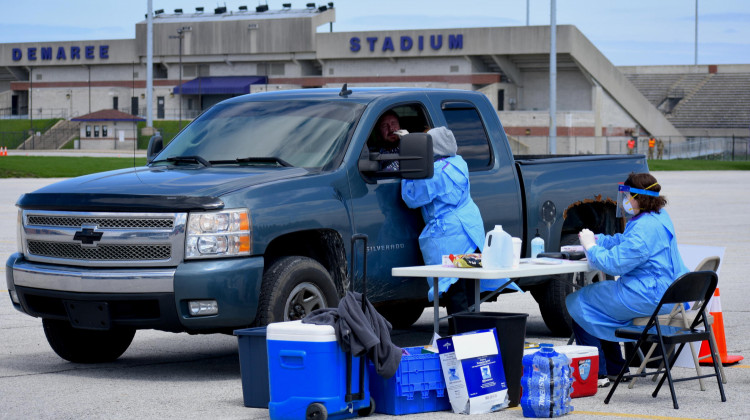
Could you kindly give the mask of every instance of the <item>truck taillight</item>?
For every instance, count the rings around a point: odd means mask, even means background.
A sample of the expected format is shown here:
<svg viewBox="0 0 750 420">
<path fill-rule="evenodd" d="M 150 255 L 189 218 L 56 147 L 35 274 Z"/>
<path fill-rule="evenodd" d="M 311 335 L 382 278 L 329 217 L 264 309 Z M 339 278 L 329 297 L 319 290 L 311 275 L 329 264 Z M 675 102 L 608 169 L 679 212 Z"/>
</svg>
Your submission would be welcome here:
<svg viewBox="0 0 750 420">
<path fill-rule="evenodd" d="M 187 226 L 186 245 L 186 259 L 229 257 L 249 255 L 252 243 L 252 226 L 249 211 L 245 209 L 232 209 L 213 212 L 190 213 Z"/>
</svg>

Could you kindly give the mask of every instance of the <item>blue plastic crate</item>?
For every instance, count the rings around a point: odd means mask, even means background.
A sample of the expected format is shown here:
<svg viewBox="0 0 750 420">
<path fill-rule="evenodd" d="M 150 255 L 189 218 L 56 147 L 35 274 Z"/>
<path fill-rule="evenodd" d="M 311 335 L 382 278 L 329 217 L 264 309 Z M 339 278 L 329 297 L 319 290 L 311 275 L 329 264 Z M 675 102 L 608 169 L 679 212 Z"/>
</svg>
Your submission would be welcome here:
<svg viewBox="0 0 750 420">
<path fill-rule="evenodd" d="M 402 357 L 399 367 L 395 375 L 387 380 L 377 375 L 373 363 L 368 363 L 370 386 L 370 393 L 375 402 L 375 411 L 382 414 L 399 415 L 425 412 L 451 410 L 451 407 L 442 372 L 438 353 L 421 353 L 422 347 L 410 347 L 405 349 L 409 354 Z"/>
</svg>

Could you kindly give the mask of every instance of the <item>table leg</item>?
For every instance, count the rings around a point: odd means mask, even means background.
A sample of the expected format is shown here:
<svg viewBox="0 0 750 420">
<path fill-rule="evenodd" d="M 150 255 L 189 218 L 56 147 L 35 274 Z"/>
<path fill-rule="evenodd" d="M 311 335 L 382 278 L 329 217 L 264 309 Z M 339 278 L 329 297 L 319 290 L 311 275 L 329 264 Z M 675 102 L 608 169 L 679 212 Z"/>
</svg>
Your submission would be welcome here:
<svg viewBox="0 0 750 420">
<path fill-rule="evenodd" d="M 481 301 L 480 300 L 480 279 L 475 279 L 474 302 L 474 312 L 480 312 Z"/>
<path fill-rule="evenodd" d="M 434 276 L 433 280 L 434 312 L 434 333 L 438 335 L 439 329 L 439 297 L 438 282 L 438 278 Z"/>
</svg>

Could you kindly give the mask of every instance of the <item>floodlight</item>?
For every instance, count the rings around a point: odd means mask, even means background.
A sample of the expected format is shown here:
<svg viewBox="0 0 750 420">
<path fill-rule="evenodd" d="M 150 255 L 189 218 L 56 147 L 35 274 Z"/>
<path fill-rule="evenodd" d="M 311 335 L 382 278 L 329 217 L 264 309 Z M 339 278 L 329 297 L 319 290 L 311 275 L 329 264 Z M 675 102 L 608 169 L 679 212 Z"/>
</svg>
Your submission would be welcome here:
<svg viewBox="0 0 750 420">
<path fill-rule="evenodd" d="M 322 5 L 318 7 L 318 11 L 321 12 L 323 12 L 327 10 L 327 6 L 323 5 Z"/>
<path fill-rule="evenodd" d="M 256 12 L 261 13 L 267 11 L 268 11 L 269 8 L 268 5 L 260 5 L 256 7 Z"/>
<path fill-rule="evenodd" d="M 248 9 L 246 5 L 242 5 L 238 7 L 239 11 L 247 11 Z"/>
<path fill-rule="evenodd" d="M 177 14 L 181 14 L 183 13 L 183 9 L 179 8 L 181 9 L 174 9 L 174 13 Z"/>
</svg>

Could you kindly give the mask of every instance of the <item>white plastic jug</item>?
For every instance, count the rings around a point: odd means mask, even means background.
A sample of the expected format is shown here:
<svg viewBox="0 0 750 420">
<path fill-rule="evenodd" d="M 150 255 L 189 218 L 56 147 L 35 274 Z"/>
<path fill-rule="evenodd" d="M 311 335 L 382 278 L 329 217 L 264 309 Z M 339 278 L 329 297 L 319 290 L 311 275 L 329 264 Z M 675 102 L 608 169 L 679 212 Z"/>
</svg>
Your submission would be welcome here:
<svg viewBox="0 0 750 420">
<path fill-rule="evenodd" d="M 494 229 L 486 234 L 484 248 L 482 254 L 482 267 L 492 269 L 512 268 L 514 258 L 513 245 L 511 236 L 503 230 L 501 225 L 496 225 Z"/>
</svg>

